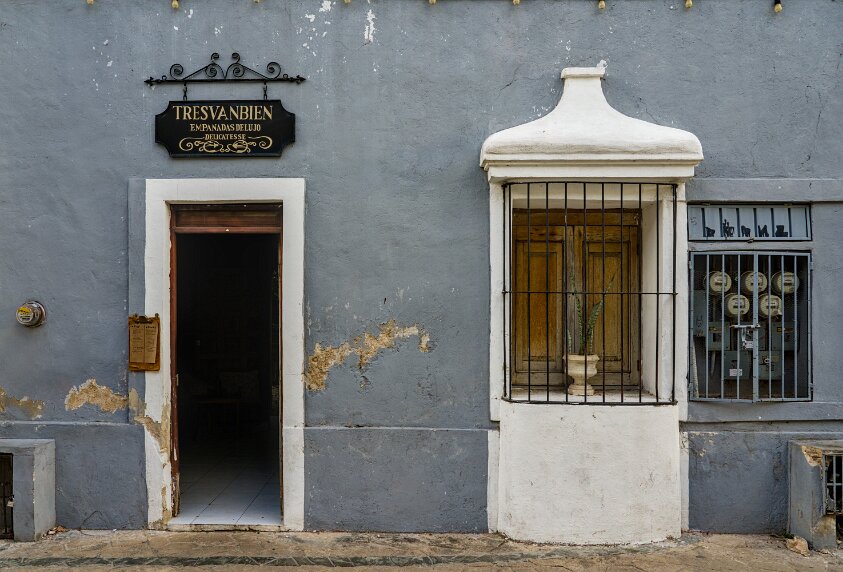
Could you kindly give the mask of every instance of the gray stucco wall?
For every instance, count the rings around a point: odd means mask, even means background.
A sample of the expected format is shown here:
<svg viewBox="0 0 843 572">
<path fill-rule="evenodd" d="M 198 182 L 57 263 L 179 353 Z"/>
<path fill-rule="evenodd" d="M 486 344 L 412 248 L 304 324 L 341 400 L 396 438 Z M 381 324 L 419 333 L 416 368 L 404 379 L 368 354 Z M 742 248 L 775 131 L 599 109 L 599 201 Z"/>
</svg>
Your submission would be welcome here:
<svg viewBox="0 0 843 572">
<path fill-rule="evenodd" d="M 90 404 L 68 412 L 64 401 L 70 389 L 91 378 L 122 396 L 137 382 L 127 377 L 125 321 L 141 285 L 142 237 L 128 233 L 129 201 L 136 205 L 143 185 L 129 186 L 129 178 L 235 177 L 305 177 L 307 186 L 305 274 L 307 353 L 317 344 L 336 346 L 391 319 L 429 332 L 431 352 L 420 353 L 410 338 L 382 352 L 361 372 L 351 360 L 330 370 L 325 391 L 308 393 L 306 401 L 306 527 L 315 528 L 478 530 L 485 529 L 486 433 L 493 426 L 488 415 L 488 210 L 486 178 L 477 166 L 479 146 L 489 133 L 543 115 L 559 100 L 561 67 L 609 61 L 606 95 L 615 108 L 636 117 L 693 131 L 701 139 L 706 157 L 697 173 L 712 185 L 689 188 L 689 196 L 700 200 L 723 193 L 715 179 L 761 179 L 740 200 L 780 194 L 783 200 L 810 200 L 814 179 L 828 200 L 843 200 L 843 100 L 840 96 L 843 9 L 831 0 L 795 4 L 776 16 L 766 2 L 701 2 L 686 12 L 678 1 L 623 0 L 598 13 L 595 1 L 532 0 L 516 7 L 506 0 L 448 0 L 432 6 L 421 0 L 333 2 L 325 11 L 320 0 L 185 1 L 177 12 L 166 2 L 5 0 L 0 18 L 0 70 L 0 381 L 5 394 L 0 436 L 56 438 L 58 521 L 66 526 L 135 527 L 145 521 L 142 432 L 124 408 L 109 414 Z M 178 86 L 150 89 L 141 80 L 165 73 L 174 61 L 193 71 L 213 53 L 241 52 L 245 63 L 258 67 L 277 59 L 285 72 L 309 78 L 302 86 L 270 86 L 270 93 L 297 115 L 297 142 L 278 160 L 172 160 L 153 140 L 153 116 L 182 95 Z M 815 210 L 816 295 L 840 296 L 831 278 L 839 268 L 836 206 Z M 833 359 L 816 348 L 815 383 L 818 399 L 830 407 L 842 401 Z M 44 302 L 49 313 L 47 326 L 29 331 L 13 323 L 14 308 L 30 296 Z M 258 86 L 191 87 L 190 98 L 261 97 Z M 716 477 L 692 498 L 692 511 L 730 481 Z M 36 423 L 10 399 L 25 396 L 44 403 Z M 389 483 L 400 476 L 428 494 L 396 495 Z M 790 192 L 771 190 L 770 178 L 807 181 Z M 838 325 L 824 324 L 829 341 L 843 334 Z M 432 489 L 418 486 L 435 473 L 441 481 Z M 431 495 L 443 510 L 430 516 Z M 91 472 L 94 461 L 111 475 Z M 692 416 L 705 416 L 704 408 L 692 407 Z M 730 456 L 728 438 L 717 443 Z M 744 501 L 749 512 L 762 500 Z M 692 485 L 702 476 L 692 465 Z M 383 456 L 374 467 L 368 454 Z"/>
<path fill-rule="evenodd" d="M 689 528 L 731 533 L 787 533 L 789 493 L 788 482 L 789 459 L 788 442 L 794 440 L 840 439 L 843 423 L 837 422 L 828 424 L 803 423 L 796 426 L 782 427 L 749 423 L 724 427 L 689 427 L 688 440 L 690 471 L 692 476 L 689 499 Z"/>
</svg>

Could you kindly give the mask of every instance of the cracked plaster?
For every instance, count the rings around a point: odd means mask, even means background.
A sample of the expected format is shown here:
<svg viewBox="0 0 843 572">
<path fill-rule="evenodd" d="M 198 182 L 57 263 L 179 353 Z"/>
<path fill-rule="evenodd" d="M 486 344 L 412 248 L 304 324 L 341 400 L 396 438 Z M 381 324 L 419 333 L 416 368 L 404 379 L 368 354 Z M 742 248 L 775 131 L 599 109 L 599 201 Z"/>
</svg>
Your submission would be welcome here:
<svg viewBox="0 0 843 572">
<path fill-rule="evenodd" d="M 328 374 L 331 368 L 342 363 L 354 353 L 358 356 L 358 368 L 362 370 L 371 361 L 383 350 L 395 348 L 397 340 L 417 336 L 419 340 L 418 345 L 419 352 L 427 353 L 431 350 L 429 334 L 418 325 L 403 326 L 399 325 L 392 319 L 380 325 L 377 336 L 367 331 L 357 336 L 350 342 L 345 342 L 337 346 L 323 346 L 317 342 L 312 353 L 308 358 L 305 376 L 305 383 L 308 390 L 313 391 L 322 391 L 325 387 Z"/>
</svg>

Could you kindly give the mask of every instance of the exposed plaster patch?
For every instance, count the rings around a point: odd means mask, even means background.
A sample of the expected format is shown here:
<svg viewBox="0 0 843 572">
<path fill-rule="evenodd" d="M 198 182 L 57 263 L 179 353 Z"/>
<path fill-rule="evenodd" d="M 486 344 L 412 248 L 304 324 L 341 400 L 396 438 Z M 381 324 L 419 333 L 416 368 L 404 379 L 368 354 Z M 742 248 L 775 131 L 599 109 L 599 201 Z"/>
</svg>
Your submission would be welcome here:
<svg viewBox="0 0 843 572">
<path fill-rule="evenodd" d="M 822 465 L 823 455 L 821 448 L 806 445 L 803 445 L 801 448 L 804 456 L 809 465 L 814 466 L 818 466 Z"/>
<path fill-rule="evenodd" d="M 307 18 L 311 23 L 315 21 L 316 15 L 314 14 L 305 14 L 305 18 Z"/>
<path fill-rule="evenodd" d="M 161 421 L 156 421 L 146 414 L 146 404 L 140 398 L 136 390 L 134 388 L 130 390 L 128 400 L 128 407 L 134 422 L 143 426 L 158 445 L 163 458 L 169 461 L 170 443 L 170 406 L 168 401 L 162 408 Z"/>
<path fill-rule="evenodd" d="M 43 412 L 44 406 L 44 401 L 31 399 L 27 396 L 16 398 L 7 394 L 4 388 L 0 387 L 0 413 L 6 412 L 8 407 L 12 406 L 16 407 L 22 411 L 32 419 L 40 418 Z"/>
<path fill-rule="evenodd" d="M 367 23 L 364 29 L 364 40 L 366 44 L 374 42 L 374 34 L 375 30 L 374 21 L 376 17 L 373 11 L 369 10 L 366 17 Z"/>
<path fill-rule="evenodd" d="M 330 12 L 332 7 L 332 3 L 331 0 L 323 0 L 323 1 L 320 8 L 319 7 L 319 12 Z"/>
<path fill-rule="evenodd" d="M 126 408 L 128 403 L 128 398 L 124 396 L 117 394 L 111 389 L 107 387 L 98 385 L 95 379 L 88 379 L 84 383 L 77 387 L 75 386 L 71 388 L 65 400 L 65 409 L 68 411 L 75 410 L 85 405 L 92 405 L 107 413 L 113 413 L 118 410 Z"/>
<path fill-rule="evenodd" d="M 156 421 L 146 414 L 146 403 L 141 399 L 136 389 L 132 388 L 129 392 L 128 399 L 128 406 L 130 415 L 134 422 L 143 426 L 146 432 L 157 444 L 161 460 L 164 465 L 169 464 L 171 443 L 170 432 L 171 427 L 170 420 L 170 405 L 168 401 L 162 406 L 161 421 Z M 168 485 L 164 484 L 161 489 L 162 517 L 148 525 L 152 528 L 163 528 L 166 522 L 172 517 L 171 498 L 168 494 Z"/>
<path fill-rule="evenodd" d="M 834 538 L 836 531 L 836 515 L 823 515 L 815 525 L 810 528 L 815 538 L 822 537 L 827 537 Z"/>
<path fill-rule="evenodd" d="M 378 355 L 382 350 L 394 348 L 397 340 L 415 336 L 419 338 L 418 349 L 424 353 L 430 352 L 430 335 L 417 325 L 399 326 L 393 318 L 386 323 L 380 325 L 377 335 L 367 332 L 354 338 L 351 342 L 344 342 L 340 345 L 335 347 L 322 347 L 318 342 L 308 360 L 305 375 L 306 388 L 311 391 L 320 391 L 324 389 L 328 373 L 331 368 L 342 363 L 353 354 L 358 355 L 358 368 L 362 369 Z"/>
</svg>

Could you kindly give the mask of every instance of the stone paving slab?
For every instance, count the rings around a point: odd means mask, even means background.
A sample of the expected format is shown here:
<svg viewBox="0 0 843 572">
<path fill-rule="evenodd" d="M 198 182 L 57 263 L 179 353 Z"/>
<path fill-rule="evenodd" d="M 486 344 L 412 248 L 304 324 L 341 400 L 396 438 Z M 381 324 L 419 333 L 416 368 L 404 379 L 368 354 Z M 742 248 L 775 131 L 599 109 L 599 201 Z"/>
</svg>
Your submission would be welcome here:
<svg viewBox="0 0 843 572">
<path fill-rule="evenodd" d="M 559 570 L 592 571 L 656 570 L 661 571 L 720 570 L 785 571 L 798 570 L 843 570 L 843 552 L 813 553 L 805 557 L 787 550 L 783 539 L 766 536 L 688 534 L 677 540 L 639 546 L 572 546 L 544 545 L 516 542 L 495 534 L 397 534 L 128 531 L 67 531 L 30 544 L 0 541 L 0 569 L 30 570 L 59 569 L 112 570 L 117 569 L 176 570 L 188 567 L 204 570 L 249 570 L 299 567 L 310 571 L 341 567 L 358 567 L 370 570 L 402 570 L 425 567 L 441 570 Z"/>
</svg>

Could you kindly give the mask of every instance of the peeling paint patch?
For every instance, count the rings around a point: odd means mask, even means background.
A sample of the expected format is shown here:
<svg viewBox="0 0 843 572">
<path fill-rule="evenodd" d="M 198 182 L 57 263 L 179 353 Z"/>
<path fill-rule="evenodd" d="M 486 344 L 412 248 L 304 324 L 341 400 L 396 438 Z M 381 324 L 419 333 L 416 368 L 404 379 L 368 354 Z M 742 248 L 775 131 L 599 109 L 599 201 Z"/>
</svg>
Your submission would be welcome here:
<svg viewBox="0 0 843 572">
<path fill-rule="evenodd" d="M 804 456 L 809 465 L 814 466 L 818 466 L 822 465 L 823 455 L 821 448 L 806 445 L 801 447 Z"/>
<path fill-rule="evenodd" d="M 366 17 L 367 23 L 364 29 L 364 40 L 366 44 L 374 42 L 374 34 L 375 30 L 374 21 L 376 17 L 373 11 L 369 10 Z"/>
<path fill-rule="evenodd" d="M 65 400 L 65 409 L 69 411 L 78 409 L 85 405 L 91 405 L 97 407 L 102 411 L 108 413 L 113 413 L 120 409 L 126 409 L 128 402 L 128 398 L 118 394 L 108 387 L 98 385 L 95 379 L 88 379 L 81 385 L 72 387 Z"/>
<path fill-rule="evenodd" d="M 332 3 L 331 0 L 323 0 L 320 9 L 319 7 L 319 12 L 330 12 L 332 7 Z"/>
<path fill-rule="evenodd" d="M 335 347 L 324 347 L 317 343 L 308 359 L 305 375 L 306 388 L 311 391 L 322 391 L 325 387 L 327 376 L 331 368 L 342 363 L 353 354 L 358 356 L 358 368 L 362 369 L 378 355 L 382 350 L 395 348 L 397 340 L 412 337 L 418 337 L 419 341 L 418 346 L 419 352 L 428 353 L 431 349 L 429 334 L 417 325 L 401 326 L 393 319 L 380 325 L 377 335 L 367 332 L 356 337 L 350 342 L 344 342 L 340 345 Z"/>
<path fill-rule="evenodd" d="M 40 418 L 43 412 L 44 406 L 44 401 L 31 399 L 27 396 L 18 398 L 8 395 L 4 388 L 0 387 L 0 413 L 6 412 L 9 406 L 13 406 L 24 412 L 28 416 L 32 419 Z"/>
<path fill-rule="evenodd" d="M 142 425 L 158 445 L 160 452 L 168 457 L 170 449 L 170 407 L 168 402 L 162 408 L 161 422 L 157 421 L 146 415 L 146 404 L 140 398 L 136 390 L 134 388 L 129 391 L 128 404 L 131 415 L 135 423 Z"/>
</svg>

